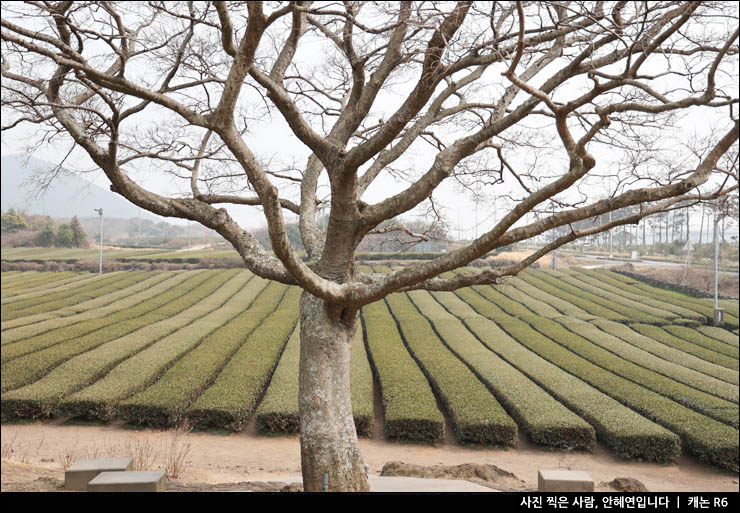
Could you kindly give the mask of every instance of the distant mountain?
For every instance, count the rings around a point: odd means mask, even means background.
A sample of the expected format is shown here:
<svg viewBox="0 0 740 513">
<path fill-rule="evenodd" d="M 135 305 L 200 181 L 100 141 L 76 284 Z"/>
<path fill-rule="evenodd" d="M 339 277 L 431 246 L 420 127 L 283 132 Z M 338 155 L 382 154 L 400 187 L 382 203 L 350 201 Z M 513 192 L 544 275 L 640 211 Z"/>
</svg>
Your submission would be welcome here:
<svg viewBox="0 0 740 513">
<path fill-rule="evenodd" d="M 102 207 L 106 217 L 128 218 L 137 216 L 139 212 L 138 207 L 116 194 L 69 173 L 56 177 L 46 191 L 38 197 L 29 197 L 33 187 L 29 187 L 31 176 L 39 170 L 48 170 L 53 168 L 53 164 L 33 158 L 29 159 L 28 165 L 24 167 L 21 157 L 12 155 L 1 159 L 0 175 L 1 179 L 1 207 L 3 211 L 13 208 L 35 214 L 49 215 L 54 218 L 67 219 L 76 215 L 80 217 L 91 217 L 97 215 L 93 209 Z"/>
</svg>

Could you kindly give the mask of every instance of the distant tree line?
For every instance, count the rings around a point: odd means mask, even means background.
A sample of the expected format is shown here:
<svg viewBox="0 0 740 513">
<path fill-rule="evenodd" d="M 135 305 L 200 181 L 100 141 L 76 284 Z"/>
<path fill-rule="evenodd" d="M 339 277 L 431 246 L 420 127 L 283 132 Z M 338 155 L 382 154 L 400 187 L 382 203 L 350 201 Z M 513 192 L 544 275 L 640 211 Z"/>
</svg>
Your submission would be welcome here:
<svg viewBox="0 0 740 513">
<path fill-rule="evenodd" d="M 87 248 L 89 244 L 88 238 L 77 217 L 73 217 L 70 223 L 63 223 L 56 225 L 50 217 L 23 213 L 11 208 L 0 217 L 1 222 L 2 242 L 2 247 L 72 247 Z"/>
</svg>

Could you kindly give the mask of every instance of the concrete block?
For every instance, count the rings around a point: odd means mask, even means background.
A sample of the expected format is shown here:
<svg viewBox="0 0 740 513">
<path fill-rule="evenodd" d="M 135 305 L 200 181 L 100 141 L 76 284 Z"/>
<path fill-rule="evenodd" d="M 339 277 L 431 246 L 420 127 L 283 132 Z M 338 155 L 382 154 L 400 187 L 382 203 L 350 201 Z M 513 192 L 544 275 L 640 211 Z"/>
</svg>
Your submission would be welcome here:
<svg viewBox="0 0 740 513">
<path fill-rule="evenodd" d="M 165 471 L 161 470 L 155 471 L 101 472 L 97 477 L 90 481 L 87 488 L 89 492 L 164 492 L 166 487 Z"/>
<path fill-rule="evenodd" d="M 69 467 L 65 472 L 65 490 L 86 491 L 88 483 L 100 473 L 108 471 L 131 471 L 133 468 L 133 457 L 123 457 L 119 458 L 84 459 L 77 461 Z"/>
<path fill-rule="evenodd" d="M 543 492 L 594 492 L 594 482 L 590 475 L 584 471 L 556 470 L 550 470 L 540 469 L 538 472 L 538 491 Z"/>
</svg>

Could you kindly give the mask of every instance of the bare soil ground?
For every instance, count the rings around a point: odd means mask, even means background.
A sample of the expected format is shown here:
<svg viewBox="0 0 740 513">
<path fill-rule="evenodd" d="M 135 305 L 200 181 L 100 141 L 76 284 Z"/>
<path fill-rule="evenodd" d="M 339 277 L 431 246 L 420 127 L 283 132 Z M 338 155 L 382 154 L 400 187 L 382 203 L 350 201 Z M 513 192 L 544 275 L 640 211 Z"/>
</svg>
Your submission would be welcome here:
<svg viewBox="0 0 740 513">
<path fill-rule="evenodd" d="M 535 446 L 522 437 L 517 448 L 503 449 L 462 446 L 449 440 L 437 447 L 391 442 L 378 439 L 360 439 L 361 450 L 372 475 L 377 475 L 387 462 L 398 461 L 424 466 L 472 464 L 492 465 L 517 477 L 497 482 L 497 489 L 516 491 L 537 490 L 537 469 L 570 469 L 588 471 L 603 491 L 610 489 L 605 483 L 620 477 L 629 477 L 641 481 L 649 491 L 739 491 L 737 475 L 714 469 L 686 456 L 669 467 L 652 463 L 619 460 L 606 448 L 600 445 L 591 453 L 567 453 L 547 451 Z M 63 487 L 63 464 L 83 458 L 134 455 L 138 450 L 149 462 L 148 469 L 165 468 L 167 456 L 172 454 L 172 432 L 148 430 L 134 431 L 123 429 L 119 423 L 104 425 L 62 425 L 59 420 L 45 423 L 1 425 L 3 449 L 1 491 L 61 491 Z M 241 433 L 219 434 L 192 432 L 179 439 L 173 452 L 186 453 L 179 478 L 168 480 L 168 489 L 175 491 L 202 491 L 233 490 L 280 491 L 285 485 L 274 481 L 300 477 L 300 452 L 298 436 L 265 437 L 256 435 L 253 426 Z M 128 449 L 128 454 L 114 451 Z"/>
</svg>

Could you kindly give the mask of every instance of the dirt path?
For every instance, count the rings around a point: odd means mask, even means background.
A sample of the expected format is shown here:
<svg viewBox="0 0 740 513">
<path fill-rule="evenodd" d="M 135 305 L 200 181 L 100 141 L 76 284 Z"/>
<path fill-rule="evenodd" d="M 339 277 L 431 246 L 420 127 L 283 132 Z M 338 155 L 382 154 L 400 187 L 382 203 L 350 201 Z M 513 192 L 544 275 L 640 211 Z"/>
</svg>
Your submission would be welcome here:
<svg viewBox="0 0 740 513">
<path fill-rule="evenodd" d="M 372 474 L 378 474 L 387 461 L 401 461 L 425 466 L 470 463 L 492 464 L 514 474 L 525 482 L 524 489 L 536 490 L 538 468 L 569 468 L 588 471 L 596 482 L 610 481 L 618 477 L 631 477 L 640 481 L 651 491 L 738 491 L 738 476 L 713 469 L 687 457 L 670 466 L 640 462 L 630 462 L 617 459 L 604 446 L 598 446 L 593 453 L 575 453 L 567 454 L 542 450 L 522 438 L 517 449 L 493 449 L 468 447 L 448 442 L 441 446 L 433 447 L 361 438 L 360 447 Z M 23 489 L 25 482 L 29 490 L 53 490 L 63 480 L 62 461 L 90 457 L 124 456 L 123 451 L 140 451 L 153 462 L 149 468 L 165 468 L 166 453 L 172 453 L 172 432 L 150 430 L 136 431 L 121 429 L 120 424 L 101 426 L 81 426 L 59 425 L 59 420 L 43 424 L 5 425 L 1 427 L 4 459 L 10 446 L 14 451 L 9 459 L 26 465 L 3 463 L 2 490 Z M 300 476 L 300 452 L 298 436 L 265 437 L 256 435 L 251 427 L 242 433 L 225 435 L 205 433 L 189 433 L 176 442 L 176 449 L 189 448 L 178 483 L 231 483 L 249 481 L 268 481 Z"/>
</svg>

